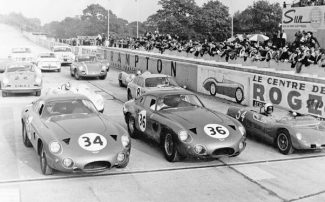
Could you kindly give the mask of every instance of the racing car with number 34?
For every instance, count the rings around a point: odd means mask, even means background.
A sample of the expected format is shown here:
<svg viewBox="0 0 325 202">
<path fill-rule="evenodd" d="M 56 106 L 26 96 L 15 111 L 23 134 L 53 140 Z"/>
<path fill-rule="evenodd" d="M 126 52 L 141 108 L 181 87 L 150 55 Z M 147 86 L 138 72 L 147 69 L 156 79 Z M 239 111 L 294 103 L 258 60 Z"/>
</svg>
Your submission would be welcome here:
<svg viewBox="0 0 325 202">
<path fill-rule="evenodd" d="M 221 156 L 237 156 L 243 151 L 246 145 L 246 133 L 244 128 L 239 121 L 223 114 L 207 109 L 196 95 L 184 89 L 178 90 L 166 90 L 162 91 L 158 90 L 148 92 L 136 99 L 132 99 L 124 104 L 123 111 L 128 130 L 131 137 L 136 138 L 143 135 L 148 137 L 154 140 L 160 144 L 167 160 L 171 162 L 179 160 L 186 157 L 207 158 L 217 158 Z"/>
<path fill-rule="evenodd" d="M 229 107 L 227 114 L 240 121 L 245 127 L 248 134 L 262 139 L 275 145 L 281 154 L 289 154 L 295 150 L 316 150 L 325 149 L 325 122 L 309 115 L 300 114 L 289 110 L 278 108 L 274 108 L 271 104 L 267 104 L 260 107 L 259 111 L 252 107 L 248 108 Z"/>
<path fill-rule="evenodd" d="M 55 94 L 57 95 L 43 97 L 28 105 L 23 109 L 21 117 L 22 125 L 22 134 L 23 144 L 27 147 L 33 147 L 40 157 L 40 162 L 41 170 L 44 175 L 52 174 L 54 169 L 64 172 L 97 172 L 106 170 L 113 167 L 122 168 L 126 167 L 129 161 L 131 143 L 126 130 L 113 121 L 108 117 L 98 112 L 92 102 L 85 96 L 78 94 Z"/>
</svg>

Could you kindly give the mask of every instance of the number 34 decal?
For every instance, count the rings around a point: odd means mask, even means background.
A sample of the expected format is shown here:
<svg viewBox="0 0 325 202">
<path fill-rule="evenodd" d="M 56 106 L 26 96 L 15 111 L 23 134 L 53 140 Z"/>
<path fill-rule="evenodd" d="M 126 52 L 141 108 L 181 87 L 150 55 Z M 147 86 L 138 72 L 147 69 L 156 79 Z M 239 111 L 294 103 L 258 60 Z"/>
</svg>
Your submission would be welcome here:
<svg viewBox="0 0 325 202">
<path fill-rule="evenodd" d="M 217 124 L 209 124 L 204 127 L 204 129 L 205 133 L 211 137 L 219 139 L 223 139 L 229 136 L 229 130 L 224 126 Z"/>
<path fill-rule="evenodd" d="M 78 140 L 79 146 L 84 149 L 90 151 L 94 152 L 97 151 L 101 150 L 105 148 L 107 144 L 107 141 L 105 137 L 99 134 L 93 133 L 87 133 L 82 135 L 81 135 Z"/>
<path fill-rule="evenodd" d="M 245 111 L 239 110 L 235 118 L 240 121 L 244 121 L 247 111 Z"/>
</svg>

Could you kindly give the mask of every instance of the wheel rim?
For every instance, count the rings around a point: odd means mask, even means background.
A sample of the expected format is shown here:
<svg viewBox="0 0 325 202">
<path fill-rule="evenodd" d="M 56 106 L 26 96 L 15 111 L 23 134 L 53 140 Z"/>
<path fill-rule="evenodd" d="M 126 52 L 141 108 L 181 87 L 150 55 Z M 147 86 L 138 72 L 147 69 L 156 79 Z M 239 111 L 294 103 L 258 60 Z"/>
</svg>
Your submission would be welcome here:
<svg viewBox="0 0 325 202">
<path fill-rule="evenodd" d="M 169 134 L 167 134 L 165 138 L 165 142 L 164 145 L 165 151 L 168 156 L 171 156 L 173 151 L 174 144 L 172 138 L 173 137 Z"/>
<path fill-rule="evenodd" d="M 236 91 L 236 98 L 239 102 L 240 101 L 243 99 L 243 95 L 242 90 L 238 88 Z"/>
<path fill-rule="evenodd" d="M 133 134 L 134 130 L 134 122 L 133 118 L 129 117 L 128 121 L 129 119 L 128 123 L 130 123 L 128 125 L 130 133 Z"/>
<path fill-rule="evenodd" d="M 278 146 L 281 151 L 282 149 L 282 151 L 287 149 L 288 145 L 288 139 L 286 135 L 282 133 L 280 133 L 278 137 Z"/>
<path fill-rule="evenodd" d="M 216 86 L 213 82 L 210 87 L 210 91 L 212 95 L 215 95 L 216 93 Z"/>
</svg>

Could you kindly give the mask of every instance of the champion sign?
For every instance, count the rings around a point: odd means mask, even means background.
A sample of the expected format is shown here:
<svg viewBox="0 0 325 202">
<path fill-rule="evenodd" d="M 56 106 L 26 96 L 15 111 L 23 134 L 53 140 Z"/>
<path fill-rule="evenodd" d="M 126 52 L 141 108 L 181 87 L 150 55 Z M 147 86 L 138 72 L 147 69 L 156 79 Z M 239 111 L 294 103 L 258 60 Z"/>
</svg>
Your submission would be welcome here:
<svg viewBox="0 0 325 202">
<path fill-rule="evenodd" d="M 281 78 L 258 75 L 254 75 L 251 81 L 252 105 L 255 106 L 260 106 L 266 103 L 270 103 L 282 106 L 287 108 L 301 113 L 308 114 L 325 118 L 325 85 L 319 84 L 315 84 L 307 82 L 287 79 Z"/>
</svg>

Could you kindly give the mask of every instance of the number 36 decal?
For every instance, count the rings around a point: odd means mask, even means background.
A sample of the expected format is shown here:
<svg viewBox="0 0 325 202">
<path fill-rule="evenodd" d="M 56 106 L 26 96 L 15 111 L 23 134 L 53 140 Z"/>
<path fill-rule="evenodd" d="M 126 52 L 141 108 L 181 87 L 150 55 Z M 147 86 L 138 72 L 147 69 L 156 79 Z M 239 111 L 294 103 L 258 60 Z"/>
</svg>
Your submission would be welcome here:
<svg viewBox="0 0 325 202">
<path fill-rule="evenodd" d="M 105 137 L 99 134 L 93 133 L 88 133 L 81 135 L 78 140 L 79 146 L 84 149 L 90 151 L 97 151 L 101 150 L 105 148 L 107 144 L 107 141 Z"/>
<path fill-rule="evenodd" d="M 205 133 L 211 137 L 219 139 L 223 139 L 229 136 L 229 130 L 224 126 L 217 124 L 209 124 L 204 127 L 204 129 Z"/>
</svg>

